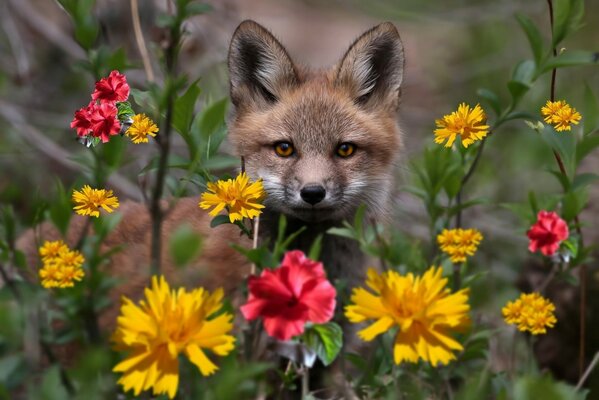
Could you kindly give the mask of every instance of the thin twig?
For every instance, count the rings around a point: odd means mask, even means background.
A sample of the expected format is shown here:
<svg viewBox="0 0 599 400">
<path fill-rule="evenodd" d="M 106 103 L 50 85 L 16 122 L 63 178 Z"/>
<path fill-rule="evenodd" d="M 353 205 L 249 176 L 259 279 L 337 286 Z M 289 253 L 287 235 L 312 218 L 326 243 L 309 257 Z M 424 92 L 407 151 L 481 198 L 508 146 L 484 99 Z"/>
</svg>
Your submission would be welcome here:
<svg viewBox="0 0 599 400">
<path fill-rule="evenodd" d="M 142 31 L 141 26 L 139 11 L 138 0 L 131 0 L 131 11 L 134 33 L 139 52 L 142 59 L 143 64 L 146 77 L 149 82 L 154 82 L 155 80 L 154 74 L 146 45 Z"/>
<path fill-rule="evenodd" d="M 587 281 L 587 266 L 583 263 L 580 267 L 579 271 L 580 287 L 580 320 L 579 353 L 579 374 L 581 377 L 584 372 L 585 358 L 586 324 L 586 303 Z M 584 248 L 584 241 L 580 221 L 578 215 L 574 216 L 575 228 L 579 238 L 580 247 Z M 568 175 L 562 159 L 557 151 L 553 149 L 553 154 L 561 173 L 567 178 Z M 555 91 L 557 70 L 555 67 L 552 71 L 550 94 L 550 100 L 555 102 Z M 550 23 L 552 34 L 553 32 L 553 9 L 552 0 L 547 0 L 549 11 Z M 554 46 L 552 55 L 557 56 L 557 50 Z"/>
<path fill-rule="evenodd" d="M 575 388 L 577 391 L 581 389 L 584 383 L 599 361 L 599 352 L 597 352 L 593 358 L 591 362 L 584 373 L 579 380 Z"/>
<path fill-rule="evenodd" d="M 260 216 L 257 216 L 253 225 L 252 236 L 253 234 L 253 241 L 252 248 L 255 249 L 258 247 L 259 228 L 260 226 Z M 256 264 L 252 262 L 250 273 L 251 275 L 255 275 L 256 271 Z"/>
<path fill-rule="evenodd" d="M 170 79 L 174 75 L 175 69 L 176 56 L 180 37 L 180 26 L 175 26 L 170 31 L 170 36 L 168 44 L 165 50 L 165 63 L 166 69 L 165 90 L 168 90 L 165 119 L 161 130 L 162 134 L 157 136 L 156 142 L 160 150 L 159 162 L 154 189 L 152 193 L 149 209 L 152 221 L 151 236 L 151 262 L 150 267 L 151 275 L 156 275 L 160 274 L 162 243 L 161 233 L 164 214 L 161 203 L 168 166 L 168 159 L 170 152 L 170 146 L 171 126 L 174 109 L 174 99 L 176 92 L 172 86 Z"/>
</svg>

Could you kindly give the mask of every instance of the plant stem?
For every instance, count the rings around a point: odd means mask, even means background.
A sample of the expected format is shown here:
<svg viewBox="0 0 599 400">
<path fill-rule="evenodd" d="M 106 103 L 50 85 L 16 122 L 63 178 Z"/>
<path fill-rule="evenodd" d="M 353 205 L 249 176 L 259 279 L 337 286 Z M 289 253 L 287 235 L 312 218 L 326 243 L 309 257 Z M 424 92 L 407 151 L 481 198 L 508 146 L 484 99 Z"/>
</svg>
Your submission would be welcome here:
<svg viewBox="0 0 599 400">
<path fill-rule="evenodd" d="M 586 303 L 587 281 L 587 266 L 583 263 L 580 267 L 579 271 L 580 289 L 580 320 L 579 353 L 579 376 L 583 377 L 585 362 L 586 318 Z M 556 150 L 552 151 L 561 173 L 566 177 L 568 176 L 562 158 Z M 574 219 L 576 231 L 579 237 L 580 249 L 584 248 L 584 241 L 578 214 Z M 550 100 L 555 102 L 555 91 L 557 70 L 555 67 L 552 71 L 550 94 Z M 550 23 L 552 34 L 553 32 L 553 9 L 552 0 L 547 0 L 549 11 Z M 554 46 L 552 55 L 557 56 L 557 50 Z"/>
<path fill-rule="evenodd" d="M 302 399 L 306 399 L 308 395 L 309 391 L 309 368 L 304 366 L 303 371 L 302 378 L 301 393 L 301 397 Z"/>
<path fill-rule="evenodd" d="M 148 82 L 154 82 L 155 79 L 150 59 L 141 28 L 141 24 L 140 20 L 139 11 L 138 0 L 131 0 L 131 10 L 132 20 L 136 41 L 143 63 L 144 69 Z"/>
<path fill-rule="evenodd" d="M 165 60 L 166 70 L 165 89 L 167 93 L 166 109 L 164 122 L 161 130 L 161 134 L 156 137 L 160 153 L 155 185 L 152 194 L 149 207 L 152 222 L 151 235 L 151 256 L 150 271 L 151 275 L 160 275 L 161 266 L 162 242 L 161 238 L 162 226 L 165 212 L 162 208 L 161 204 L 168 165 L 168 159 L 170 151 L 170 147 L 171 125 L 174 108 L 174 99 L 176 92 L 172 85 L 171 77 L 174 75 L 175 67 L 176 55 L 180 37 L 180 27 L 178 24 L 170 30 L 169 42 L 165 50 Z"/>
</svg>

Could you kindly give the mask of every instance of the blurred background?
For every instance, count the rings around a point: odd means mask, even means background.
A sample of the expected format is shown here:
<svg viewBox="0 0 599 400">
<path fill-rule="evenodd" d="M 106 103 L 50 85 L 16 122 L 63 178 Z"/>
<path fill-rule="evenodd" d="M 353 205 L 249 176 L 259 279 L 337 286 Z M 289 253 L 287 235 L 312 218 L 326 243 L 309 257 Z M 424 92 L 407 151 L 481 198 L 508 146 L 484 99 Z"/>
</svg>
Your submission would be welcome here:
<svg viewBox="0 0 599 400">
<path fill-rule="evenodd" d="M 406 145 L 404 160 L 398 172 L 397 216 L 395 228 L 416 240 L 428 240 L 429 234 L 425 211 L 420 201 L 401 189 L 412 180 L 412 161 L 419 159 L 422 149 L 433 144 L 434 120 L 454 110 L 463 100 L 473 105 L 482 100 L 476 94 L 479 88 L 492 89 L 506 102 L 510 95 L 505 86 L 517 61 L 532 57 L 527 41 L 513 15 L 523 12 L 542 28 L 546 41 L 551 35 L 546 1 L 488 0 L 368 0 L 212 0 L 213 11 L 189 20 L 179 68 L 193 80 L 201 77 L 202 97 L 213 100 L 228 96 L 226 61 L 228 43 L 236 26 L 244 19 L 254 19 L 269 29 L 284 43 L 295 62 L 322 68 L 336 63 L 356 36 L 382 21 L 394 21 L 404 41 L 407 65 L 400 116 Z M 0 202 L 13 205 L 25 226 L 32 223 L 39 205 L 54 194 L 57 178 L 67 187 L 83 173 L 75 161 L 86 149 L 75 141 L 75 132 L 68 127 L 75 110 L 87 104 L 94 81 L 85 69 L 86 53 L 74 40 L 70 19 L 55 0 L 0 0 Z M 530 189 L 540 196 L 561 191 L 557 182 L 546 170 L 554 164 L 551 152 L 523 122 L 506 123 L 491 136 L 479 169 L 467 188 L 466 196 L 483 196 L 492 204 L 526 201 Z M 489 277 L 473 298 L 481 308 L 500 321 L 499 308 L 518 293 L 514 281 L 523 288 L 534 275 L 534 264 L 521 262 L 528 257 L 526 229 L 512 213 L 502 207 L 481 205 L 465 212 L 466 227 L 478 227 L 485 236 L 476 266 L 488 270 Z M 113 50 L 121 47 L 131 68 L 125 72 L 132 87 L 144 88 L 145 77 L 132 29 L 130 3 L 122 0 L 97 0 L 94 12 L 100 23 L 99 41 Z M 599 94 L 599 75 L 596 66 L 562 70 L 557 76 L 557 96 L 581 110 L 584 83 Z M 123 198 L 140 199 L 138 171 L 148 163 L 154 148 L 129 148 L 125 164 L 108 184 Z M 563 377 L 576 378 L 577 323 L 557 325 L 566 337 L 543 350 Z M 599 50 L 599 1 L 586 1 L 586 25 L 561 45 L 567 49 Z M 153 24 L 157 15 L 168 7 L 166 1 L 142 0 L 140 12 L 143 32 L 153 55 L 160 44 L 162 31 Z M 599 243 L 599 190 L 595 184 L 590 205 L 581 219 L 591 223 L 584 227 L 588 242 Z M 549 76 L 538 81 L 520 106 L 535 115 L 549 97 Z M 599 155 L 597 151 L 586 159 L 585 170 L 599 172 Z M 562 296 L 576 308 L 576 290 L 556 290 L 555 296 Z M 572 371 L 565 365 L 564 360 L 572 360 Z M 500 353 L 502 344 L 498 342 L 493 350 Z M 155 56 L 154 71 L 160 71 Z"/>
</svg>

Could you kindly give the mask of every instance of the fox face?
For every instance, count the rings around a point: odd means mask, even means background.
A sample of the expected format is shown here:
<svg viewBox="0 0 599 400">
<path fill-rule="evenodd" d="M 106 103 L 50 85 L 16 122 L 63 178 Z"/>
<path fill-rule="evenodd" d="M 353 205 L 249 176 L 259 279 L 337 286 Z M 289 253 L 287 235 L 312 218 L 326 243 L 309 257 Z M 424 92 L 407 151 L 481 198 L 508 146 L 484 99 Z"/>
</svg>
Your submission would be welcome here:
<svg viewBox="0 0 599 400">
<path fill-rule="evenodd" d="M 231 97 L 235 110 L 230 127 L 229 136 L 237 154 L 244 157 L 247 172 L 255 179 L 262 178 L 268 196 L 265 202 L 268 209 L 308 222 L 336 221 L 350 218 L 361 204 L 365 204 L 371 215 L 380 216 L 386 213 L 393 182 L 393 166 L 398 160 L 402 145 L 397 119 L 404 62 L 403 49 L 397 30 L 390 22 L 382 24 L 366 32 L 352 44 L 338 64 L 327 71 L 314 71 L 296 66 L 280 43 L 263 27 L 252 21 L 245 21 L 239 26 L 232 39 L 229 54 Z"/>
</svg>

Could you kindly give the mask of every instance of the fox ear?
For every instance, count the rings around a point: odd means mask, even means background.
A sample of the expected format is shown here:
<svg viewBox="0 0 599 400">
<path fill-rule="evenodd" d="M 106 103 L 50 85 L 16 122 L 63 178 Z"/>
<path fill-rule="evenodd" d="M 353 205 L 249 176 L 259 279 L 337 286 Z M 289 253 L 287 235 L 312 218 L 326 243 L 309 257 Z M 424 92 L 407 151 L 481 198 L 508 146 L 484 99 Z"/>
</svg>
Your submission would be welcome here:
<svg viewBox="0 0 599 400">
<path fill-rule="evenodd" d="M 398 31 L 392 23 L 386 22 L 371 29 L 358 38 L 349 48 L 338 65 L 336 79 L 336 84 L 349 89 L 352 96 L 358 104 L 366 105 L 374 102 L 386 104 L 394 108 L 398 107 L 404 68 L 404 49 Z"/>
<path fill-rule="evenodd" d="M 239 106 L 246 102 L 256 102 L 260 105 L 264 106 L 277 101 L 285 90 L 297 84 L 298 79 L 295 67 L 285 49 L 271 33 L 259 24 L 251 20 L 246 20 L 241 23 L 233 34 L 229 50 L 228 63 L 230 78 L 230 88 L 232 101 L 235 106 Z"/>
</svg>

